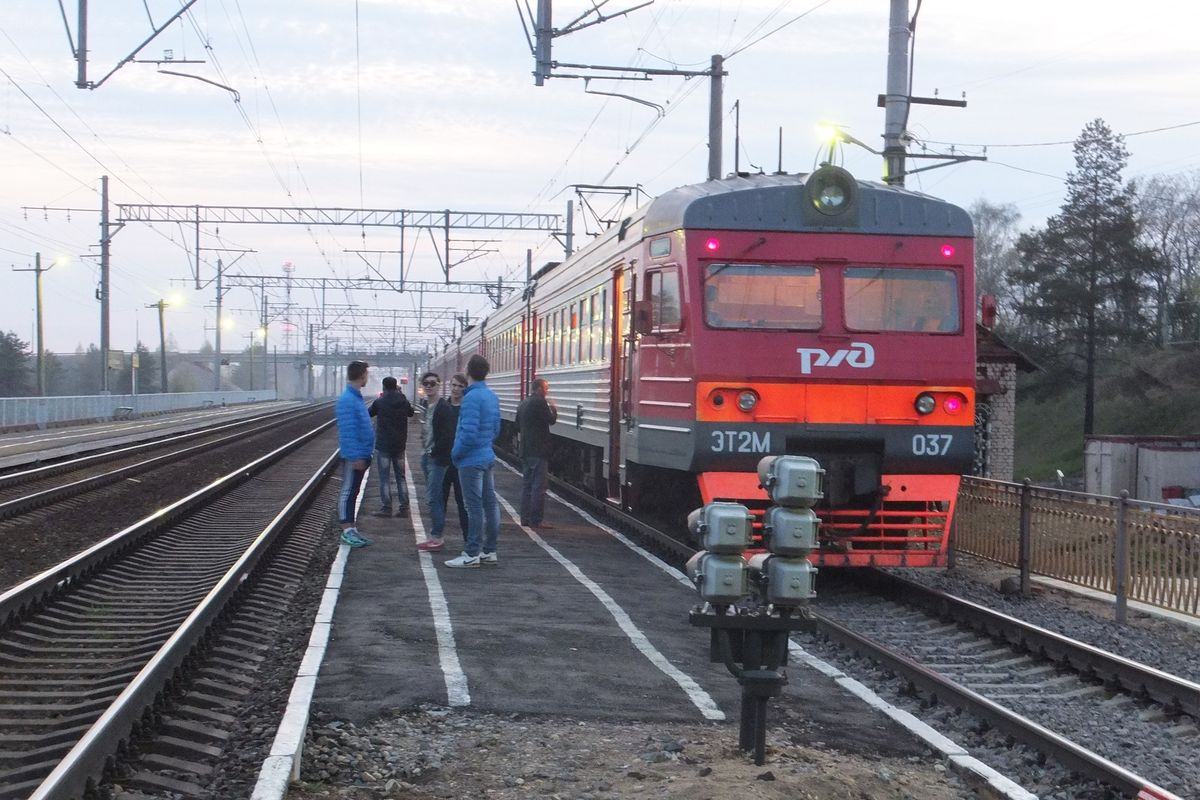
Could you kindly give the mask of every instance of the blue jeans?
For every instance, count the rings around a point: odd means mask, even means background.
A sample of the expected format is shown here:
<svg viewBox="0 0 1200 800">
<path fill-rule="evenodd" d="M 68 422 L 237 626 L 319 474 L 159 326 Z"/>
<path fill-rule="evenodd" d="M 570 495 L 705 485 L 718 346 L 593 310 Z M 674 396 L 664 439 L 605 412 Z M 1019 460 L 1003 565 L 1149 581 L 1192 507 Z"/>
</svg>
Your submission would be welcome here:
<svg viewBox="0 0 1200 800">
<path fill-rule="evenodd" d="M 536 527 L 542 523 L 544 515 L 545 497 L 547 486 L 547 473 L 548 459 L 539 457 L 525 457 L 522 461 L 522 475 L 523 479 L 520 512 L 521 525 Z"/>
<path fill-rule="evenodd" d="M 431 538 L 443 539 L 449 493 L 453 488 L 460 519 L 460 524 L 465 534 L 468 528 L 468 516 L 465 506 L 462 490 L 456 469 L 450 465 L 437 465 L 430 459 L 426 487 L 426 498 L 430 511 L 432 523 L 430 534 Z"/>
<path fill-rule="evenodd" d="M 390 490 L 391 474 L 394 468 L 397 491 L 398 509 L 407 510 L 409 506 L 409 497 L 406 482 L 406 472 L 403 452 L 394 456 L 376 450 L 375 460 L 379 475 L 379 490 L 382 509 L 391 509 L 391 494 Z"/>
<path fill-rule="evenodd" d="M 459 474 L 468 516 L 467 542 L 464 551 L 470 557 L 477 557 L 481 551 L 481 539 L 483 552 L 495 552 L 500 524 L 500 508 L 495 493 L 493 471 L 493 464 L 459 467 Z"/>
<path fill-rule="evenodd" d="M 338 503 L 339 522 L 353 524 L 355 520 L 355 515 L 357 498 L 366 470 L 359 470 L 354 468 L 351 460 L 343 459 L 342 485 Z"/>
</svg>

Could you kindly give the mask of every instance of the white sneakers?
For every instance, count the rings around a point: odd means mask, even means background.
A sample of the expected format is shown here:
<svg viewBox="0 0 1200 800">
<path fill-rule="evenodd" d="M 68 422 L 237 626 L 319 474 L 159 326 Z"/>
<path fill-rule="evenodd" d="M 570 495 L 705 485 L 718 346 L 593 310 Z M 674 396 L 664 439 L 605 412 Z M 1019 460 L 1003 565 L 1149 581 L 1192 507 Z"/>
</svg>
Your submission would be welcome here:
<svg viewBox="0 0 1200 800">
<path fill-rule="evenodd" d="M 471 568 L 478 567 L 482 564 L 493 565 L 498 565 L 498 555 L 494 552 L 483 552 L 478 556 L 473 557 L 468 555 L 465 552 L 458 556 L 443 563 L 444 565 L 451 568 Z"/>
</svg>

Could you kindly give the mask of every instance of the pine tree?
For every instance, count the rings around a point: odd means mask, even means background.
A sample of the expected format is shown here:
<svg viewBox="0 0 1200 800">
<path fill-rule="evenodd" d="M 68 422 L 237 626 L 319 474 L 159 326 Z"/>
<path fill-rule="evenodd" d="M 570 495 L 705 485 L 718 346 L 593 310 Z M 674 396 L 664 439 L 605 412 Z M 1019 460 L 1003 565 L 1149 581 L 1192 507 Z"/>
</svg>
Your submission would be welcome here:
<svg viewBox="0 0 1200 800">
<path fill-rule="evenodd" d="M 21 397 L 33 394 L 35 387 L 35 377 L 31 366 L 32 356 L 29 343 L 21 340 L 17 334 L 11 331 L 0 335 L 0 396 Z"/>
<path fill-rule="evenodd" d="M 1122 185 L 1121 173 L 1129 157 L 1122 137 L 1114 134 L 1101 118 L 1086 126 L 1074 144 L 1075 170 L 1067 175 L 1067 197 L 1059 213 L 1048 220 L 1044 229 L 1023 234 L 1017 243 L 1022 263 L 1010 273 L 1020 298 L 1015 306 L 1025 329 L 1035 337 L 1040 350 L 1063 368 L 1082 373 L 1085 390 L 1084 435 L 1093 433 L 1097 360 L 1112 344 L 1145 341 L 1154 328 L 1143 312 L 1148 276 L 1155 268 L 1153 254 L 1138 243 L 1138 223 L 1134 213 L 1134 188 Z"/>
</svg>

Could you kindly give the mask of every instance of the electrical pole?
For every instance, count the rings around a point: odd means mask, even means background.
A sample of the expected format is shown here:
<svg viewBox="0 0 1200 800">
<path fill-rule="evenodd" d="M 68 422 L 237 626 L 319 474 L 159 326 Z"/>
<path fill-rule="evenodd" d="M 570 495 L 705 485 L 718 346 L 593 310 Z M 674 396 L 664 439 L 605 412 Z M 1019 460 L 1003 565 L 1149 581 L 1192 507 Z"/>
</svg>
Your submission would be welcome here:
<svg viewBox="0 0 1200 800">
<path fill-rule="evenodd" d="M 249 391 L 254 391 L 254 344 L 255 332 L 248 333 L 249 343 Z"/>
<path fill-rule="evenodd" d="M 101 304 L 101 322 L 100 343 L 101 367 L 101 394 L 108 395 L 110 390 L 108 358 L 110 344 L 109 333 L 109 298 L 110 262 L 110 241 L 108 195 L 108 176 L 101 176 L 101 250 L 100 259 L 101 273 L 98 297 Z"/>
<path fill-rule="evenodd" d="M 885 114 L 884 146 L 883 155 L 885 160 L 884 179 L 888 185 L 904 187 L 906 149 L 903 139 L 910 100 L 909 95 L 907 66 L 909 37 L 908 0 L 891 0 L 889 27 L 886 91 L 884 102 Z"/>
<path fill-rule="evenodd" d="M 160 393 L 164 393 L 168 392 L 168 373 L 166 363 L 165 334 L 165 329 L 164 310 L 167 304 L 165 300 L 161 299 L 157 302 L 146 306 L 148 308 L 156 308 L 158 312 L 158 317 L 160 337 Z"/>
<path fill-rule="evenodd" d="M 723 141 L 722 122 L 723 88 L 722 77 L 724 73 L 722 69 L 723 61 L 723 56 L 716 54 L 711 57 L 710 82 L 709 156 L 708 165 L 708 180 L 715 180 L 720 179 L 722 170 L 722 153 Z"/>
<path fill-rule="evenodd" d="M 215 341 L 214 364 L 214 392 L 221 392 L 221 371 L 222 351 L 221 332 L 223 296 L 222 285 L 222 278 L 223 266 L 222 259 L 218 256 L 216 272 L 216 320 L 214 337 Z"/>
<path fill-rule="evenodd" d="M 46 383 L 44 351 L 45 351 L 43 322 L 43 305 L 42 274 L 52 267 L 42 268 L 40 251 L 35 256 L 35 264 L 33 268 L 20 269 L 13 267 L 14 272 L 33 272 L 35 277 L 36 348 L 37 394 L 42 397 L 46 396 Z"/>
</svg>

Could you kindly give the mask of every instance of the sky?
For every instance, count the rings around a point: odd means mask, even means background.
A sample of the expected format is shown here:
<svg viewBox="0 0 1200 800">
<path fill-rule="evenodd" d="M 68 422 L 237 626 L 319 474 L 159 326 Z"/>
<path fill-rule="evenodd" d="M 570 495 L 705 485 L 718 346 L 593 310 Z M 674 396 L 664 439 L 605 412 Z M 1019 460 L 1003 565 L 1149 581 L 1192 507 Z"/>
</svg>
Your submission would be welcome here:
<svg viewBox="0 0 1200 800">
<path fill-rule="evenodd" d="M 98 261 L 100 176 L 108 175 L 111 204 L 133 204 L 441 210 L 564 215 L 574 199 L 577 245 L 599 229 L 595 217 L 620 217 L 619 194 L 576 195 L 576 184 L 641 187 L 641 200 L 707 177 L 709 81 L 702 77 L 625 81 L 552 78 L 538 88 L 521 13 L 527 0 L 200 0 L 138 55 L 171 64 L 121 63 L 182 0 L 112 0 L 90 4 L 88 78 L 101 86 L 78 90 L 71 42 L 59 7 L 44 0 L 2 0 L 0 27 L 0 329 L 34 340 L 34 273 L 23 271 L 42 258 L 46 349 L 63 353 L 99 342 Z M 913 105 L 907 127 L 920 149 L 988 156 L 910 176 L 907 186 L 968 207 L 979 199 L 1016 206 L 1024 229 L 1042 224 L 1063 203 L 1066 175 L 1073 167 L 1071 143 L 1089 121 L 1101 117 L 1125 139 L 1131 153 L 1126 180 L 1200 169 L 1199 6 L 1174 0 L 1055 2 L 914 1 L 913 95 L 967 100 L 966 108 Z M 701 71 L 715 54 L 725 55 L 723 171 L 748 170 L 807 172 L 826 155 L 815 129 L 829 121 L 878 151 L 885 118 L 875 99 L 886 89 L 888 0 L 654 0 L 611 0 L 599 8 L 612 18 L 554 38 L 553 58 L 560 63 Z M 130 222 L 112 237 L 111 348 L 128 351 L 140 340 L 157 349 L 158 315 L 149 305 L 167 299 L 166 333 L 185 350 L 213 341 L 216 259 L 236 274 L 335 278 L 400 276 L 400 233 L 387 228 L 227 225 L 202 229 L 198 291 L 192 228 Z M 327 330 L 317 332 L 317 349 L 372 345 L 420 350 L 439 342 L 456 314 L 476 320 L 492 306 L 483 294 L 328 292 Z M 540 231 L 463 231 L 452 236 L 453 281 L 522 281 L 528 250 L 536 267 L 562 257 L 561 241 Z M 298 288 L 269 294 L 271 345 L 298 350 L 322 300 L 318 292 Z M 224 294 L 223 350 L 243 349 L 256 333 L 261 296 L 246 287 Z M 446 276 L 428 235 L 409 230 L 405 242 L 407 280 L 442 281 Z M 883 161 L 864 148 L 845 144 L 834 157 L 861 179 L 879 180 Z M 596 20 L 591 0 L 560 0 L 552 5 L 554 27 Z M 63 0 L 73 38 L 77 3 Z"/>
</svg>

